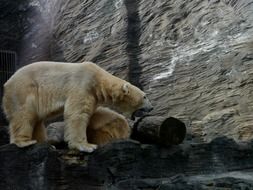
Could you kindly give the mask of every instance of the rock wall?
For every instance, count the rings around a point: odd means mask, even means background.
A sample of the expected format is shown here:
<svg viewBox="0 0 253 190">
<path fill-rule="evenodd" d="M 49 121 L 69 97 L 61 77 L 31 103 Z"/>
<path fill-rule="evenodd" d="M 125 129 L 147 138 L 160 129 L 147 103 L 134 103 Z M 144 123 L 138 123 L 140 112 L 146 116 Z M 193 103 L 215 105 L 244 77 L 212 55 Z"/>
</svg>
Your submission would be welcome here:
<svg viewBox="0 0 253 190">
<path fill-rule="evenodd" d="M 0 11 L 1 9 L 0 18 L 0 50 L 7 50 L 16 51 L 18 59 L 17 60 L 17 68 L 32 62 L 34 61 L 49 60 L 50 54 L 50 47 L 52 34 L 51 31 L 51 26 L 53 25 L 54 15 L 57 9 L 57 0 L 34 0 L 14 1 L 2 0 L 0 4 Z"/>
<path fill-rule="evenodd" d="M 19 50 L 22 38 L 25 32 L 26 26 L 25 28 L 26 23 L 24 18 L 25 18 L 28 13 L 26 8 L 28 5 L 28 1 L 25 0 L 21 2 L 22 1 L 14 1 L 2 0 L 0 4 L 0 11 L 1 9 L 0 18 L 0 50 L 5 50 L 18 52 Z"/>
<path fill-rule="evenodd" d="M 225 138 L 221 138 L 205 144 L 192 144 L 176 146 L 168 148 L 155 145 L 147 145 L 141 144 L 135 141 L 118 141 L 100 148 L 90 155 L 84 154 L 78 154 L 65 151 L 57 151 L 47 144 L 38 144 L 22 149 L 14 145 L 5 145 L 0 147 L 0 162 L 2 165 L 0 169 L 0 189 L 9 190 L 31 190 L 35 189 L 42 190 L 51 190 L 55 189 L 60 190 L 125 190 L 129 189 L 160 190 L 166 189 L 181 190 L 208 190 L 212 189 L 227 190 L 248 190 L 253 189 L 252 171 L 253 163 L 252 143 L 244 144 L 236 144 L 233 140 Z"/>
<path fill-rule="evenodd" d="M 26 23 L 24 27 L 26 29 L 24 35 L 23 33 L 22 39 L 20 44 L 19 55 L 19 61 L 21 66 L 28 64 L 32 62 L 37 61 L 50 60 L 50 50 L 52 38 L 52 32 L 51 32 L 55 15 L 55 11 L 58 10 L 58 5 L 56 0 L 29 0 L 26 6 L 27 11 L 27 15 L 23 18 Z"/>
<path fill-rule="evenodd" d="M 186 122 L 190 131 L 197 137 L 204 141 L 209 141 L 219 136 L 225 135 L 240 140 L 251 140 L 253 135 L 252 126 L 253 120 L 252 109 L 252 70 L 251 65 L 253 61 L 252 15 L 253 5 L 252 0 L 234 1 L 236 0 L 188 1 L 121 0 L 85 1 L 70 0 L 62 1 L 49 1 L 32 0 L 20 2 L 3 1 L 0 5 L 2 21 L 0 22 L 1 48 L 17 51 L 20 65 L 24 65 L 34 61 L 47 60 L 78 62 L 87 60 L 95 62 L 115 75 L 125 79 L 145 90 L 155 106 L 152 115 L 169 116 L 180 118 Z"/>
<path fill-rule="evenodd" d="M 52 49 L 52 59 L 57 60 L 73 62 L 88 61 L 93 61 L 100 64 L 101 66 L 117 73 L 122 76 L 126 77 L 127 73 L 127 55 L 124 53 L 126 45 L 126 37 L 125 35 L 127 27 L 126 17 L 127 19 L 126 10 L 123 6 L 122 2 L 106 1 L 94 1 L 90 0 L 81 2 L 79 1 L 72 1 L 69 0 L 62 2 L 60 11 L 57 14 L 54 30 L 54 41 Z"/>
<path fill-rule="evenodd" d="M 248 140 L 252 139 L 253 108 L 252 87 L 253 39 L 252 35 L 253 18 L 252 14 L 253 6 L 252 0 L 237 1 L 233 0 L 189 1 L 136 0 L 93 1 L 89 0 L 84 2 L 69 0 L 62 2 L 56 17 L 53 33 L 53 38 L 51 59 L 66 61 L 93 61 L 116 75 L 126 79 L 145 90 L 155 106 L 154 115 L 173 116 L 183 119 L 188 125 L 189 131 L 202 140 L 208 141 L 216 137 L 225 135 L 240 140 Z"/>
<path fill-rule="evenodd" d="M 210 140 L 220 135 L 227 135 L 236 139 L 245 140 L 252 137 L 252 90 L 252 69 L 251 64 L 253 63 L 252 44 L 252 13 L 253 8 L 252 1 L 153 1 L 152 3 L 147 1 L 141 1 L 139 10 L 142 23 L 141 30 L 140 46 L 142 46 L 141 64 L 143 68 L 142 83 L 146 81 L 145 88 L 150 94 L 156 105 L 156 111 L 159 115 L 164 114 L 173 115 L 184 118 L 189 121 L 193 130 L 197 133 L 199 131 L 204 140 Z"/>
</svg>

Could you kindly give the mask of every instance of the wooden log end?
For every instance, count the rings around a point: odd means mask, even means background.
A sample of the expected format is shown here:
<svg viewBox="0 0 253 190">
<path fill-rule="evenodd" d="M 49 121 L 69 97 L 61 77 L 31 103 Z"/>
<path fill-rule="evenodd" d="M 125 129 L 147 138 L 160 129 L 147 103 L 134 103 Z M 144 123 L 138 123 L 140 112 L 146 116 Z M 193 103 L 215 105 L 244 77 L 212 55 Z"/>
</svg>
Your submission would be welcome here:
<svg viewBox="0 0 253 190">
<path fill-rule="evenodd" d="M 159 140 L 161 144 L 168 145 L 177 145 L 181 143 L 182 143 L 185 138 L 186 134 L 186 127 L 184 123 L 178 119 L 177 119 L 173 117 L 169 117 L 164 120 L 161 125 L 160 128 L 159 136 L 160 136 Z"/>
</svg>

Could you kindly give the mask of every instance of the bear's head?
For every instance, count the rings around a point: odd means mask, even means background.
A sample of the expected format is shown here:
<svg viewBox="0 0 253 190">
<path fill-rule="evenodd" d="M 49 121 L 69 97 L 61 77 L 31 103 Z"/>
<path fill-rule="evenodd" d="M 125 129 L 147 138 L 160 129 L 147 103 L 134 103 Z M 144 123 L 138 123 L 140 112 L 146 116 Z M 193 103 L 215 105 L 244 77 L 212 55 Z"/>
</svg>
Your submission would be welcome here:
<svg viewBox="0 0 253 190">
<path fill-rule="evenodd" d="M 134 119 L 135 116 L 139 117 L 143 115 L 146 112 L 150 112 L 153 108 L 149 100 L 144 92 L 135 86 L 127 82 L 125 82 L 120 85 L 119 86 L 118 84 L 116 88 L 113 88 L 112 97 L 113 104 L 116 110 L 117 110 L 124 113 L 123 114 Z"/>
</svg>

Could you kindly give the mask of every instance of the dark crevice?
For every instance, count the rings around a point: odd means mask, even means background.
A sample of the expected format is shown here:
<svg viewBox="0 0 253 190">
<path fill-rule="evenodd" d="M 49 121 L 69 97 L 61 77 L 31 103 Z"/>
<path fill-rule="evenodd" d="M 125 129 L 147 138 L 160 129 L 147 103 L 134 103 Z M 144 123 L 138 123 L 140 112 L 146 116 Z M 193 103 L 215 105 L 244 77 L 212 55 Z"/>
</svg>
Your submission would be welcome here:
<svg viewBox="0 0 253 190">
<path fill-rule="evenodd" d="M 140 31 L 140 19 L 138 11 L 139 4 L 139 0 L 126 0 L 124 1 L 127 11 L 127 19 L 128 23 L 127 30 L 127 45 L 126 50 L 129 61 L 128 68 L 128 78 L 129 82 L 138 87 L 142 90 L 142 86 L 140 82 L 140 78 L 142 70 L 142 69 L 139 62 L 139 56 L 141 53 L 141 49 L 139 45 Z"/>
</svg>

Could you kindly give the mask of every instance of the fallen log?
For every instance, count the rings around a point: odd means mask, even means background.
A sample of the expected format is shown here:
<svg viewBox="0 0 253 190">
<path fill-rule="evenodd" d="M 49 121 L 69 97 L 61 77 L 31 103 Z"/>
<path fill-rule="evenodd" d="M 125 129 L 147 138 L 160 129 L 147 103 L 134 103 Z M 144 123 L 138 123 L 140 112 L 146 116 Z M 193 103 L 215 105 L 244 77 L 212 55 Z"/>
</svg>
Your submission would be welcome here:
<svg viewBox="0 0 253 190">
<path fill-rule="evenodd" d="M 136 122 L 134 123 L 131 138 L 138 141 L 142 143 L 151 144 L 160 144 L 168 146 L 169 145 L 177 145 L 183 142 L 186 135 L 186 127 L 184 123 L 178 119 L 173 117 L 168 118 L 157 116 L 150 116 L 141 118 Z M 64 122 L 57 122 L 53 123 L 47 127 L 48 139 L 50 143 L 54 144 L 58 144 L 63 142 L 64 130 Z"/>
<path fill-rule="evenodd" d="M 186 135 L 186 128 L 184 123 L 178 119 L 171 117 L 168 118 L 156 116 L 149 116 L 140 119 L 134 123 L 131 138 L 135 140 L 142 142 L 140 143 L 153 144 L 172 145 L 176 145 L 182 143 Z M 50 143 L 56 144 L 61 148 L 65 146 L 63 143 L 64 127 L 64 122 L 57 122 L 49 125 L 47 128 L 48 139 Z M 0 141 L 0 145 L 8 144 L 9 140 L 8 127 L 1 127 L 0 133 L 2 137 Z"/>
<path fill-rule="evenodd" d="M 184 139 L 186 135 L 186 127 L 184 123 L 178 119 L 173 117 L 165 118 L 167 117 L 155 116 L 148 116 L 138 120 L 134 125 L 131 137 L 132 139 L 140 141 L 142 143 L 156 143 L 164 145 L 177 145 L 183 142 Z"/>
<path fill-rule="evenodd" d="M 177 145 L 183 142 L 186 135 L 186 127 L 184 123 L 178 119 L 173 117 L 166 118 L 159 116 L 149 116 L 138 119 L 138 121 L 134 123 L 131 138 L 135 140 L 142 142 L 140 143 L 152 144 L 173 145 Z M 61 143 L 63 142 L 64 126 L 64 122 L 57 122 L 53 123 L 47 127 L 48 139 L 52 144 Z"/>
</svg>

